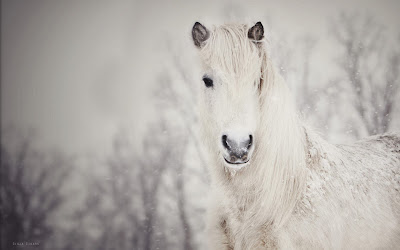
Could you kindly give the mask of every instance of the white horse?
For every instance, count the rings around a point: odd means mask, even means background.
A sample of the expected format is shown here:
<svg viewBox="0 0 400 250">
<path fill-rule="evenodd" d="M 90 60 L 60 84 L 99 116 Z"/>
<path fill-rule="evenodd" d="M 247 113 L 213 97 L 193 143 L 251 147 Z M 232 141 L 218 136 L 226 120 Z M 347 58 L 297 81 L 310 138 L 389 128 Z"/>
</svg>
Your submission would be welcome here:
<svg viewBox="0 0 400 250">
<path fill-rule="evenodd" d="M 332 145 L 322 139 L 300 121 L 289 91 L 283 79 L 272 65 L 263 40 L 263 25 L 259 22 L 249 29 L 246 25 L 225 25 L 209 30 L 199 23 L 195 23 L 192 32 L 194 43 L 198 47 L 204 71 L 200 108 L 203 136 L 210 153 L 213 203 L 209 210 L 208 239 L 211 249 L 394 249 L 400 249 L 400 136 L 395 134 L 378 135 L 349 145 Z"/>
</svg>

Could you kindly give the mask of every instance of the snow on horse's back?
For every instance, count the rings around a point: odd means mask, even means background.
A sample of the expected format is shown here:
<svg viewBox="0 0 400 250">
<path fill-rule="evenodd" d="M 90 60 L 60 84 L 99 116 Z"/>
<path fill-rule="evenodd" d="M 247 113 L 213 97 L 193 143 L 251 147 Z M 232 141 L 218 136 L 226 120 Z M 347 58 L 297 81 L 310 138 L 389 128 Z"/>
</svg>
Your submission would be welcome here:
<svg viewBox="0 0 400 250">
<path fill-rule="evenodd" d="M 266 249 L 270 248 L 289 249 L 370 249 L 379 248 L 392 249 L 400 247 L 400 138 L 398 134 L 377 135 L 350 145 L 332 145 L 325 141 L 300 120 L 290 93 L 283 79 L 273 65 L 265 48 L 263 25 L 259 22 L 250 27 L 242 24 L 230 24 L 208 29 L 200 23 L 195 23 L 192 32 L 193 40 L 199 51 L 204 73 L 202 78 L 204 86 L 200 94 L 200 116 L 204 141 L 208 149 L 210 158 L 209 168 L 212 178 L 212 202 L 209 209 L 208 231 L 210 247 L 214 249 Z"/>
</svg>

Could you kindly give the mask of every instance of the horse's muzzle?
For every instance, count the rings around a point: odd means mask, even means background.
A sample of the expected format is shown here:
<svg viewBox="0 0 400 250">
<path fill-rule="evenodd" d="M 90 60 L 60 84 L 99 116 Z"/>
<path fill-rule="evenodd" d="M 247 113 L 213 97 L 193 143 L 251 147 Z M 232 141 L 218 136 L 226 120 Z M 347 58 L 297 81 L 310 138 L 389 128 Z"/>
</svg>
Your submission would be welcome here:
<svg viewBox="0 0 400 250">
<path fill-rule="evenodd" d="M 236 140 L 224 134 L 222 137 L 222 144 L 224 148 L 226 153 L 224 157 L 225 161 L 229 164 L 244 164 L 248 162 L 249 160 L 249 156 L 253 143 L 253 136 L 249 135 L 245 137 L 240 140 L 236 139 Z"/>
</svg>

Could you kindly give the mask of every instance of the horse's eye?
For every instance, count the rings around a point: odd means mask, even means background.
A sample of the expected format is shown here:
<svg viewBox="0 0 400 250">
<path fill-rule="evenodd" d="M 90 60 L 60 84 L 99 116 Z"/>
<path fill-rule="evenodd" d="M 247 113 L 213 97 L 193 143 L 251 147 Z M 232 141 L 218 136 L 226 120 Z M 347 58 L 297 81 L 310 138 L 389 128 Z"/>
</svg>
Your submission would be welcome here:
<svg viewBox="0 0 400 250">
<path fill-rule="evenodd" d="M 207 77 L 203 77 L 203 82 L 204 80 L 205 85 L 207 88 L 212 87 L 213 87 L 213 80 Z"/>
</svg>

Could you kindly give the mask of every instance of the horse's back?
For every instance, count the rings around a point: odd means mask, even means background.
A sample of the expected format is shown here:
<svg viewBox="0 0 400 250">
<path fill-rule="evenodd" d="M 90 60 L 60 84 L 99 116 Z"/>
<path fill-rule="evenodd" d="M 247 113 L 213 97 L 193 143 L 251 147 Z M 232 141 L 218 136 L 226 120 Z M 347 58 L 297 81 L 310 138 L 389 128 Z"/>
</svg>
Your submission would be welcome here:
<svg viewBox="0 0 400 250">
<path fill-rule="evenodd" d="M 377 189 L 376 192 L 382 192 L 382 195 L 390 195 L 396 198 L 400 205 L 400 134 L 396 133 L 387 133 L 385 134 L 372 136 L 361 140 L 351 145 L 344 145 L 340 146 L 345 157 L 343 158 L 345 162 L 344 166 L 349 173 L 360 180 L 361 183 L 367 181 L 366 185 Z"/>
<path fill-rule="evenodd" d="M 377 241 L 381 243 L 386 241 L 388 249 L 393 249 L 400 244 L 400 134 L 396 133 L 389 133 L 385 134 L 373 136 L 361 140 L 351 145 L 346 145 L 339 146 L 346 157 L 344 157 L 344 165 L 352 180 L 348 182 L 354 184 L 355 194 L 362 196 L 358 201 L 365 204 L 355 205 L 360 207 L 359 213 L 366 217 L 369 213 L 370 217 L 367 221 L 374 225 L 376 231 L 387 235 L 381 236 L 377 236 Z M 363 210 L 368 210 L 369 212 L 364 214 Z"/>
<path fill-rule="evenodd" d="M 400 161 L 400 133 L 387 133 L 385 134 L 377 135 L 366 138 L 355 143 L 357 144 L 367 148 L 367 149 L 371 147 L 377 149 L 381 149 L 385 151 L 387 153 L 394 157 L 394 160 Z"/>
<path fill-rule="evenodd" d="M 359 160 L 363 163 L 361 167 L 371 169 L 371 172 L 375 172 L 379 176 L 380 174 L 384 175 L 382 177 L 388 181 L 391 181 L 390 186 L 396 189 L 399 195 L 400 189 L 400 133 L 387 133 L 385 134 L 377 135 L 366 138 L 359 141 L 354 144 L 355 148 L 357 148 L 361 156 Z M 357 154 L 357 150 L 355 150 L 355 157 Z"/>
<path fill-rule="evenodd" d="M 400 244 L 400 134 L 389 133 L 366 138 L 349 145 L 338 145 L 324 144 L 320 149 L 318 160 L 312 158 L 309 168 L 310 177 L 307 184 L 306 192 L 302 201 L 298 205 L 298 211 L 304 211 L 304 215 L 300 212 L 292 222 L 292 227 L 288 231 L 298 243 L 293 243 L 301 249 L 396 249 Z"/>
<path fill-rule="evenodd" d="M 377 135 L 368 137 L 364 139 L 360 140 L 355 143 L 351 145 L 339 145 L 338 147 L 342 149 L 342 151 L 350 160 L 354 162 L 354 166 L 357 168 L 361 167 L 366 168 L 377 171 L 381 170 L 385 172 L 390 172 L 394 174 L 399 174 L 400 168 L 400 133 L 387 133 L 385 134 Z"/>
</svg>

